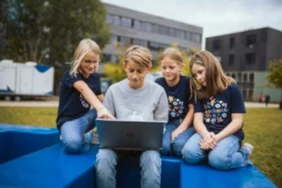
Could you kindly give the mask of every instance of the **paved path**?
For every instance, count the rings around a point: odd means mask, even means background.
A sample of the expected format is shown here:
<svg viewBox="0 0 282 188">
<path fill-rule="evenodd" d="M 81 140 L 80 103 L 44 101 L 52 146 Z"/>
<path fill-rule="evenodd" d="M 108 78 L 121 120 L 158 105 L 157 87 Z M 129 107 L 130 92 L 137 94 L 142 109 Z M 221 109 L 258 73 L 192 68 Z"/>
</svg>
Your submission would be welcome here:
<svg viewBox="0 0 282 188">
<path fill-rule="evenodd" d="M 54 100 L 50 101 L 19 101 L 21 102 L 13 101 L 0 101 L 0 107 L 16 107 L 14 106 L 23 107 L 58 107 L 58 102 L 57 100 Z M 249 102 L 245 102 L 245 106 L 248 108 L 266 108 L 265 103 Z M 278 108 L 279 106 L 279 104 L 269 104 L 268 107 L 271 108 Z"/>
</svg>

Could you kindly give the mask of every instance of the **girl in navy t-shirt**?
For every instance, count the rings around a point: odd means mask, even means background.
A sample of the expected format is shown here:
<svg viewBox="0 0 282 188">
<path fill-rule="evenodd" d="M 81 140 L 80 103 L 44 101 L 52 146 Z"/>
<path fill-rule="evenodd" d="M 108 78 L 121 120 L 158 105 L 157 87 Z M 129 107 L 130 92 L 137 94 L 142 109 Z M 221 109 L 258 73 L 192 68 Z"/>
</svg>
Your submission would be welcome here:
<svg viewBox="0 0 282 188">
<path fill-rule="evenodd" d="M 242 130 L 243 124 L 243 115 L 245 111 L 244 101 L 239 87 L 235 84 L 235 80 L 225 75 L 219 61 L 214 55 L 207 51 L 201 51 L 194 55 L 190 63 L 190 71 L 193 78 L 192 85 L 194 89 L 196 98 L 195 104 L 194 125 L 197 132 L 190 138 L 183 148 L 182 152 L 184 160 L 188 163 L 197 163 L 208 157 L 209 164 L 215 168 L 225 170 L 233 168 L 242 167 L 252 163 L 249 159 L 249 155 L 251 154 L 253 147 L 251 144 L 246 143 L 241 146 L 241 143 L 244 137 L 244 134 Z"/>
<path fill-rule="evenodd" d="M 81 152 L 85 141 L 84 137 L 84 133 L 94 128 L 95 124 L 95 120 L 97 116 L 103 118 L 113 118 L 111 115 L 101 102 L 103 99 L 103 95 L 100 88 L 100 82 L 98 74 L 95 73 L 99 65 L 101 52 L 99 46 L 92 39 L 83 39 L 78 46 L 73 57 L 71 67 L 66 70 L 63 76 L 61 83 L 59 104 L 57 120 L 56 119 L 57 126 L 61 133 L 61 139 L 64 145 L 65 152 L 76 153 Z"/>
<path fill-rule="evenodd" d="M 184 145 L 187 141 L 195 132 L 192 124 L 194 109 L 193 105 L 193 101 L 189 99 L 190 95 L 189 82 L 190 78 L 186 76 L 182 76 L 181 73 L 184 63 L 182 55 L 179 50 L 172 48 L 168 48 L 161 54 L 161 69 L 163 77 L 157 79 L 156 82 L 162 86 L 165 90 L 168 98 L 169 108 L 169 122 L 165 125 L 165 129 L 161 153 L 163 155 L 173 155 L 181 157 L 181 151 Z"/>
</svg>

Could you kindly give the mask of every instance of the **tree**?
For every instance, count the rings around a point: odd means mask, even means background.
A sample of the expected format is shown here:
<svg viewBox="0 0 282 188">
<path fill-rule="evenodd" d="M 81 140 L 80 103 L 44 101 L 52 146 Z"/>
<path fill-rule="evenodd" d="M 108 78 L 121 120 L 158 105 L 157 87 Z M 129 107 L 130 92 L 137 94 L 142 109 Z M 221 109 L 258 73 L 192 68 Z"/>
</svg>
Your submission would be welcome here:
<svg viewBox="0 0 282 188">
<path fill-rule="evenodd" d="M 7 3 L 7 17 L 6 21 L 7 25 L 7 46 L 5 56 L 5 58 L 19 62 L 34 61 L 40 64 L 42 63 L 51 65 L 56 67 L 55 72 L 55 83 L 59 84 L 59 80 L 67 62 L 70 62 L 74 51 L 80 40 L 87 37 L 95 40 L 102 49 L 108 42 L 110 37 L 110 32 L 108 24 L 106 24 L 106 9 L 100 0 L 47 0 L 43 1 L 31 0 L 9 0 Z"/>
<path fill-rule="evenodd" d="M 275 86 L 276 88 L 280 88 L 282 92 L 282 59 L 280 59 L 280 60 L 272 62 L 269 65 L 269 72 L 271 73 L 269 73 L 267 78 L 270 83 L 271 84 Z M 282 94 L 281 97 L 280 107 L 282 110 Z"/>
</svg>

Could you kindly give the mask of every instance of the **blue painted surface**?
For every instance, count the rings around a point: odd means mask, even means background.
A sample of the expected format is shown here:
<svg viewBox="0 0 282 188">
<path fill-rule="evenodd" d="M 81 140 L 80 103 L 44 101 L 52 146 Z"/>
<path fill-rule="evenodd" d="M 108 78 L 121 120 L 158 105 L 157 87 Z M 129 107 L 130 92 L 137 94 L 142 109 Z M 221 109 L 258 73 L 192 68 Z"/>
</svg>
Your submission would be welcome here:
<svg viewBox="0 0 282 188">
<path fill-rule="evenodd" d="M 50 69 L 51 68 L 53 67 L 46 65 L 36 65 L 35 67 L 38 71 L 39 72 L 43 73 Z"/>
<path fill-rule="evenodd" d="M 180 180 L 181 178 L 181 187 L 196 187 L 215 188 L 213 187 L 220 188 L 227 188 L 225 187 L 232 188 L 275 188 L 276 186 L 264 175 L 254 166 L 249 166 L 241 168 L 237 168 L 232 170 L 226 171 L 222 171 L 211 168 L 208 164 L 194 165 L 188 165 L 182 162 L 180 171 L 181 175 Z"/>
<path fill-rule="evenodd" d="M 77 155 L 66 154 L 63 150 L 63 145 L 58 139 L 59 135 L 57 129 L 51 129 L 12 125 L 0 124 L 0 160 L 3 164 L 0 164 L 0 187 L 54 187 L 58 188 L 63 187 L 95 187 L 95 172 L 94 174 L 96 154 L 98 150 L 97 146 L 90 146 L 89 150 L 85 151 L 81 154 Z M 222 187 L 261 187 L 272 188 L 276 186 L 254 166 L 245 167 L 227 171 L 221 171 L 213 169 L 208 164 L 196 165 L 187 165 L 180 159 L 169 157 L 162 157 L 162 168 L 161 187 L 164 188 L 213 187 L 221 188 Z M 117 169 L 117 188 L 125 188 L 140 187 L 140 170 L 138 157 L 137 158 L 121 159 Z"/>
</svg>

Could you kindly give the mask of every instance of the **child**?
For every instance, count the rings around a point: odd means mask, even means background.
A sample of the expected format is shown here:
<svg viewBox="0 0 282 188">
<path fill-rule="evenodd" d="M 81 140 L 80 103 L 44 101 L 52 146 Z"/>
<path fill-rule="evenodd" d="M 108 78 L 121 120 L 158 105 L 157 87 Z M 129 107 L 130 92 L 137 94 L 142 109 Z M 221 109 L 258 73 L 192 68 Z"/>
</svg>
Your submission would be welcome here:
<svg viewBox="0 0 282 188">
<path fill-rule="evenodd" d="M 219 62 L 216 57 L 207 51 L 201 51 L 193 56 L 190 63 L 190 69 L 193 80 L 193 84 L 192 85 L 195 92 L 196 99 L 194 119 L 194 126 L 197 132 L 188 140 L 183 149 L 182 152 L 184 160 L 188 163 L 197 163 L 208 157 L 209 164 L 215 168 L 225 170 L 245 166 L 253 163 L 248 159 L 253 149 L 252 145 L 245 143 L 240 149 L 240 145 L 244 137 L 244 134 L 242 130 L 243 122 L 243 113 L 245 113 L 244 101 L 239 88 L 233 79 L 225 75 Z M 196 81 L 200 88 L 196 89 Z"/>
<path fill-rule="evenodd" d="M 103 118 L 113 118 L 101 102 L 103 99 L 103 94 L 101 93 L 99 76 L 95 72 L 98 68 L 100 60 L 100 48 L 95 42 L 90 39 L 83 39 L 78 46 L 73 57 L 71 67 L 66 70 L 63 76 L 61 83 L 60 95 L 57 121 L 56 119 L 57 126 L 61 133 L 61 138 L 66 152 L 73 153 L 77 153 L 81 152 L 84 144 L 84 133 L 94 128 L 95 124 L 95 120 L 97 116 Z"/>
<path fill-rule="evenodd" d="M 194 112 L 193 101 L 189 99 L 190 95 L 189 82 L 190 78 L 180 74 L 184 65 L 182 54 L 177 50 L 173 48 L 168 48 L 161 54 L 161 69 L 163 77 L 156 80 L 156 82 L 162 86 L 165 90 L 168 97 L 169 109 L 169 121 L 165 127 L 165 131 L 163 139 L 163 144 L 161 152 L 162 155 L 175 155 L 179 157 L 182 157 L 181 151 L 183 147 L 186 142 L 195 132 L 195 131 L 192 125 L 192 121 Z"/>
<path fill-rule="evenodd" d="M 163 88 L 157 84 L 153 82 L 145 80 L 145 77 L 151 68 L 152 64 L 152 55 L 148 49 L 140 46 L 133 46 L 128 48 L 125 54 L 125 58 L 123 63 L 123 67 L 127 75 L 127 78 L 111 86 L 108 90 L 105 97 L 104 104 L 115 117 L 119 119 L 129 119 L 133 116 L 139 116 L 138 119 L 151 120 L 163 120 L 167 121 L 168 115 L 167 109 L 168 109 L 167 97 Z M 97 188 L 112 188 L 116 187 L 116 166 L 118 162 L 118 158 L 121 156 L 121 152 L 108 149 L 100 149 L 96 157 L 96 166 Z M 161 159 L 158 151 L 152 150 L 142 151 L 140 155 L 141 177 L 141 188 L 160 188 L 161 166 Z"/>
</svg>

